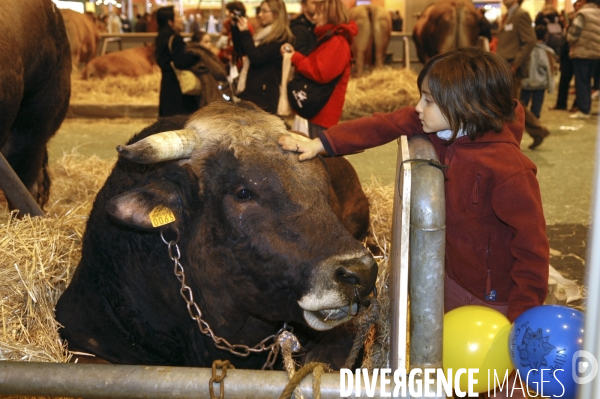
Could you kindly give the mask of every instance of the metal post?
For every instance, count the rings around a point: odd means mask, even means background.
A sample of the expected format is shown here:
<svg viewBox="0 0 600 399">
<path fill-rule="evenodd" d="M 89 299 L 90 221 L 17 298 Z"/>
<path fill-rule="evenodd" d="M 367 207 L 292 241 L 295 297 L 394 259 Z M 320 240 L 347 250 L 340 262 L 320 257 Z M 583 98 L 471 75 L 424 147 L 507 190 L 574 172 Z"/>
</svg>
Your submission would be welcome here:
<svg viewBox="0 0 600 399">
<path fill-rule="evenodd" d="M 406 350 L 407 336 L 409 251 L 411 191 L 411 164 L 402 161 L 410 158 L 406 136 L 400 136 L 397 160 L 392 222 L 392 244 L 389 257 L 390 313 L 389 327 L 390 331 L 390 352 L 389 357 L 391 370 L 406 369 Z"/>
<path fill-rule="evenodd" d="M 404 52 L 404 66 L 406 69 L 410 69 L 410 41 L 408 36 L 404 36 L 403 38 Z"/>
<path fill-rule="evenodd" d="M 15 362 L 0 362 L 0 395 L 101 398 L 147 398 L 210 399 L 209 382 L 213 375 L 211 369 L 175 367 L 96 364 L 71 364 Z M 217 384 L 213 386 L 215 396 L 219 396 L 221 385 L 227 399 L 278 399 L 289 380 L 285 371 L 263 371 L 228 369 L 222 385 Z M 325 373 L 320 376 L 321 399 L 339 399 L 341 394 L 340 373 Z M 374 398 L 390 397 L 393 387 L 393 382 L 386 385 L 382 392 L 379 378 L 372 384 L 373 394 L 368 396 Z M 300 385 L 304 399 L 313 399 L 312 376 L 307 376 Z M 363 380 L 361 384 L 361 394 L 350 393 L 349 398 L 367 397 L 367 390 Z M 347 383 L 344 389 L 351 389 L 357 385 Z M 223 376 L 221 370 L 217 369 L 217 376 Z"/>
<path fill-rule="evenodd" d="M 4 193 L 9 202 L 19 210 L 21 214 L 29 214 L 32 216 L 44 216 L 43 212 L 28 190 L 14 171 L 2 153 L 0 153 L 0 188 Z"/>
<path fill-rule="evenodd" d="M 412 175 L 410 231 L 410 281 L 409 285 L 410 301 L 410 369 L 442 368 L 443 339 L 445 255 L 445 207 L 444 176 L 441 170 L 425 162 L 415 162 L 412 166 Z M 430 141 L 423 137 L 416 136 L 409 141 L 410 159 L 439 161 L 437 155 Z"/>
<path fill-rule="evenodd" d="M 591 214 L 593 218 L 587 245 L 588 252 L 586 268 L 589 273 L 586 285 L 588 289 L 587 294 L 585 320 L 584 350 L 591 353 L 596 359 L 600 359 L 600 313 L 598 310 L 598 304 L 600 300 L 600 139 L 597 140 L 596 155 L 596 166 L 594 180 L 594 188 Z M 600 377 L 596 376 L 591 382 L 580 386 L 578 397 L 580 399 L 587 399 L 598 398 L 600 394 Z M 573 372 L 576 372 L 575 363 L 573 364 Z M 600 124 L 597 131 L 600 135 Z M 576 362 L 577 359 L 571 359 Z"/>
</svg>

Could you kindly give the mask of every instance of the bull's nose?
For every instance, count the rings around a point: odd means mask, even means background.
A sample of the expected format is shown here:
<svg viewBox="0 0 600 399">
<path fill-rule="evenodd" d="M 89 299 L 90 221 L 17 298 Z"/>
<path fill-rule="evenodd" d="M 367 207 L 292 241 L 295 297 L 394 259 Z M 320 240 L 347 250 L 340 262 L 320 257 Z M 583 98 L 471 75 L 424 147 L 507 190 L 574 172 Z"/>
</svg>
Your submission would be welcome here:
<svg viewBox="0 0 600 399">
<path fill-rule="evenodd" d="M 377 265 L 372 256 L 369 254 L 362 257 L 351 260 L 347 260 L 340 265 L 335 271 L 335 279 L 341 284 L 348 287 L 353 292 L 358 288 L 358 294 L 362 297 L 368 296 L 373 291 L 377 276 Z"/>
</svg>

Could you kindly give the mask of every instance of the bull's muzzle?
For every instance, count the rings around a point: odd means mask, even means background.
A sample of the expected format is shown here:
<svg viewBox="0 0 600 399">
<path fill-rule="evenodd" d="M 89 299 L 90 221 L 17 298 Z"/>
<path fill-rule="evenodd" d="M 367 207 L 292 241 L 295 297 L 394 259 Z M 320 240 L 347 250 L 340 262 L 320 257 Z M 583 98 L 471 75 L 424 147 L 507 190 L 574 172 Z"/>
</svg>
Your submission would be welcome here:
<svg viewBox="0 0 600 399">
<path fill-rule="evenodd" d="M 358 314 L 361 307 L 368 307 L 370 303 L 369 296 L 374 292 L 378 269 L 375 261 L 370 254 L 361 253 L 353 256 L 339 256 L 328 259 L 322 263 L 312 279 L 312 285 L 310 291 L 300 299 L 299 304 L 304 311 L 304 317 L 309 326 L 317 330 L 327 330 L 342 324 Z"/>
</svg>

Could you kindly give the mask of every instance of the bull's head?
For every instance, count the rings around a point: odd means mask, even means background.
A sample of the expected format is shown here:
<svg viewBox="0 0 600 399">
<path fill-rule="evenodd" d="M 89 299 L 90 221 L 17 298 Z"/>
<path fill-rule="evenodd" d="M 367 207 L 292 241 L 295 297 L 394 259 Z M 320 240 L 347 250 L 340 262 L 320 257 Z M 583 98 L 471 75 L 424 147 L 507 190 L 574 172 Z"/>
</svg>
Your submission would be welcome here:
<svg viewBox="0 0 600 399">
<path fill-rule="evenodd" d="M 315 330 L 328 330 L 343 323 L 358 313 L 359 307 L 368 304 L 368 297 L 373 290 L 377 272 L 376 264 L 368 251 L 346 231 L 331 209 L 330 202 L 329 178 L 322 158 L 300 163 L 296 154 L 283 151 L 276 142 L 280 134 L 288 134 L 282 121 L 250 104 L 242 104 L 215 103 L 203 108 L 190 118 L 184 130 L 159 133 L 127 146 L 117 147 L 121 156 L 137 163 L 154 163 L 174 161 L 181 167 L 191 170 L 198 180 L 198 193 L 202 206 L 192 218 L 194 226 L 178 226 L 179 231 L 192 237 L 187 242 L 186 262 L 199 269 L 194 277 L 204 292 L 199 293 L 206 303 L 211 292 L 201 280 L 236 281 L 226 293 L 238 307 L 260 319 L 299 321 L 303 319 Z M 182 203 L 171 195 L 157 196 L 159 203 L 143 204 L 150 197 L 142 197 L 139 191 L 135 193 L 129 192 L 113 199 L 109 207 L 112 216 L 126 223 L 144 228 L 151 228 L 149 213 L 157 204 L 172 209 L 176 215 Z M 219 262 L 219 266 L 207 269 L 207 260 Z M 217 323 L 224 324 L 231 320 L 219 320 L 219 315 L 213 315 Z M 224 293 L 212 292 L 222 298 Z"/>
</svg>

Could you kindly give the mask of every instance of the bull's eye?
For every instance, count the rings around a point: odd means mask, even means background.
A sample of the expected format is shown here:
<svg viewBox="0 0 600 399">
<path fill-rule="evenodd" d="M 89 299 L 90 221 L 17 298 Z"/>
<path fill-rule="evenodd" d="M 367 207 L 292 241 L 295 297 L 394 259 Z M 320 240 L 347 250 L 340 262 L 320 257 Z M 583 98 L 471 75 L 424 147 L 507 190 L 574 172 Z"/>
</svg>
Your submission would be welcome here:
<svg viewBox="0 0 600 399">
<path fill-rule="evenodd" d="M 245 188 L 240 188 L 234 194 L 236 198 L 237 199 L 241 201 L 246 201 L 252 198 L 252 193 L 249 189 Z"/>
</svg>

